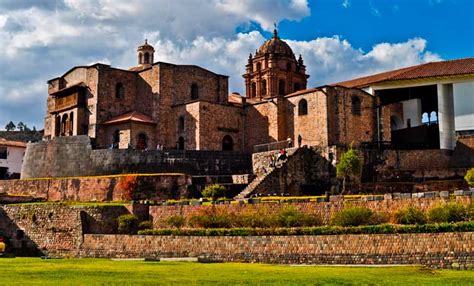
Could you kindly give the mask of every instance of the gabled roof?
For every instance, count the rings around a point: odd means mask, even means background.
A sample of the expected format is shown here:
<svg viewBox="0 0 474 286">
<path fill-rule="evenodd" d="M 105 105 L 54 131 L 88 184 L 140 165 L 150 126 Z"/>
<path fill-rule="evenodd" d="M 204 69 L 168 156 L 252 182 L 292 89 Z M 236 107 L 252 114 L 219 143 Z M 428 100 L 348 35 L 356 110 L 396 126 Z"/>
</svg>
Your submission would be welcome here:
<svg viewBox="0 0 474 286">
<path fill-rule="evenodd" d="M 26 143 L 18 141 L 12 141 L 1 138 L 0 139 L 0 146 L 15 147 L 27 148 L 26 147 Z"/>
<path fill-rule="evenodd" d="M 140 123 L 151 124 L 156 124 L 156 122 L 150 117 L 149 116 L 137 111 L 132 111 L 112 118 L 103 123 L 104 124 L 115 124 L 127 122 L 131 121 Z"/>
<path fill-rule="evenodd" d="M 474 75 L 474 58 L 465 58 L 461 59 L 437 62 L 432 62 L 385 72 L 369 76 L 354 79 L 333 84 L 348 87 L 355 87 L 360 88 L 369 86 L 378 83 L 391 81 L 408 80 L 437 77 L 454 76 L 472 74 Z"/>
</svg>

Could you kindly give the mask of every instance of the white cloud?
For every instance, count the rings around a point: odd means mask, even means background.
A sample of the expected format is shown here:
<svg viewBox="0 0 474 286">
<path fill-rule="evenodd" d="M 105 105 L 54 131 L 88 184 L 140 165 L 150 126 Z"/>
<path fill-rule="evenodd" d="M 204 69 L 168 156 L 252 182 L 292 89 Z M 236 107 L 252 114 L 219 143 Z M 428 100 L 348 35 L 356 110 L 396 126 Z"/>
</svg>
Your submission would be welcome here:
<svg viewBox="0 0 474 286">
<path fill-rule="evenodd" d="M 349 8 L 351 3 L 350 2 L 349 0 L 344 0 L 342 4 L 343 7 L 345 8 Z"/>
</svg>

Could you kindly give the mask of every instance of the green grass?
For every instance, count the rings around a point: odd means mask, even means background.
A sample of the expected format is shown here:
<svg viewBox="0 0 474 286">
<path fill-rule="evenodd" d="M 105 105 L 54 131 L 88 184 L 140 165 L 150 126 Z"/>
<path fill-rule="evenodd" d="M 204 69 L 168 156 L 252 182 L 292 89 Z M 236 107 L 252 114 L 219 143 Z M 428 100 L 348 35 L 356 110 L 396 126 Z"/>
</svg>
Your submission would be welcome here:
<svg viewBox="0 0 474 286">
<path fill-rule="evenodd" d="M 102 259 L 82 259 L 42 260 L 38 258 L 5 258 L 0 260 L 0 285 L 151 285 L 320 285 L 474 285 L 474 271 L 438 270 L 433 270 L 420 267 L 322 267 L 318 266 L 298 267 L 275 265 L 235 263 L 211 264 L 205 264 L 185 262 L 114 261 Z"/>
</svg>

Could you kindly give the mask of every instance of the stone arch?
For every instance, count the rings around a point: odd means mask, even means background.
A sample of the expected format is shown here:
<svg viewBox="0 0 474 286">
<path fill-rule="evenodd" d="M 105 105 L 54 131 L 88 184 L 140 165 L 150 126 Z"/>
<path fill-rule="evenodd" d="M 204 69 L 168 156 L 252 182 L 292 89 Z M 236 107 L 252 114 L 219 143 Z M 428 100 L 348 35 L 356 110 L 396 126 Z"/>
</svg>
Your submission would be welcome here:
<svg viewBox="0 0 474 286">
<path fill-rule="evenodd" d="M 307 115 L 308 113 L 308 105 L 306 99 L 301 99 L 298 103 L 298 114 L 299 116 L 303 115 Z"/>
<path fill-rule="evenodd" d="M 73 135 L 74 125 L 74 112 L 71 112 L 69 115 L 69 123 L 68 134 L 72 136 Z"/>
<path fill-rule="evenodd" d="M 225 135 L 222 140 L 222 150 L 225 151 L 233 151 L 234 147 L 234 143 L 232 137 L 229 135 Z"/>
<path fill-rule="evenodd" d="M 424 112 L 422 115 L 421 120 L 422 124 L 429 124 L 430 120 L 430 116 L 429 116 L 428 112 Z"/>
<path fill-rule="evenodd" d="M 141 64 L 143 63 L 143 54 L 140 52 L 138 55 L 138 63 Z"/>
<path fill-rule="evenodd" d="M 61 136 L 65 136 L 67 132 L 68 118 L 68 114 L 63 114 L 62 118 L 61 119 L 61 130 L 60 134 Z"/>
<path fill-rule="evenodd" d="M 432 123 L 437 123 L 438 121 L 438 115 L 436 111 L 431 111 L 433 112 L 430 112 L 429 118 L 429 122 Z"/>
</svg>

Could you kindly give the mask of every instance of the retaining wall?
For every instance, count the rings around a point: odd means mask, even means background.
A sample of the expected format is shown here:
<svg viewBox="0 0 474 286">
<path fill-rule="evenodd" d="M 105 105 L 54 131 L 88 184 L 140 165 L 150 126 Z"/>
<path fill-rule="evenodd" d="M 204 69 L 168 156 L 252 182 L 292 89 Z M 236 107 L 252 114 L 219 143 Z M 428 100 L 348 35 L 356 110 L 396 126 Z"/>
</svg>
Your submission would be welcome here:
<svg viewBox="0 0 474 286">
<path fill-rule="evenodd" d="M 472 269 L 474 264 L 474 232 L 464 233 L 406 234 L 351 235 L 281 236 L 243 236 L 227 237 L 219 236 L 213 237 L 187 236 L 101 235 L 85 235 L 81 254 L 88 257 L 174 257 L 201 256 L 213 259 L 225 261 L 296 264 L 420 264 L 433 267 L 450 268 Z"/>
</svg>

